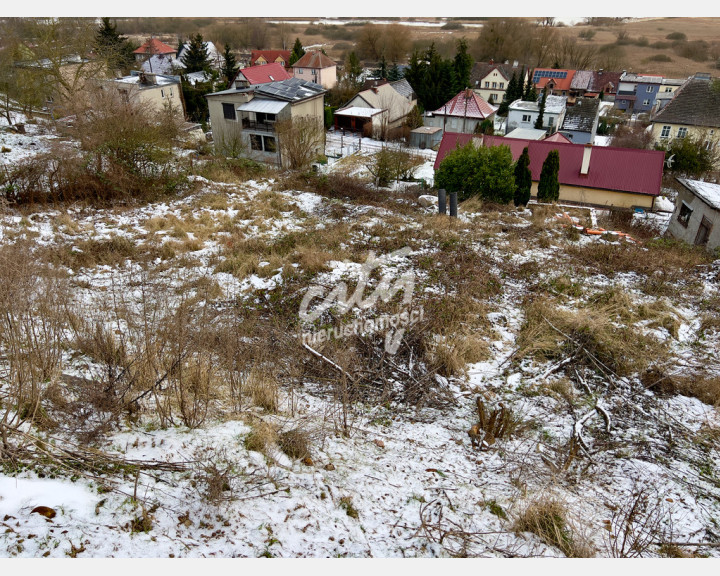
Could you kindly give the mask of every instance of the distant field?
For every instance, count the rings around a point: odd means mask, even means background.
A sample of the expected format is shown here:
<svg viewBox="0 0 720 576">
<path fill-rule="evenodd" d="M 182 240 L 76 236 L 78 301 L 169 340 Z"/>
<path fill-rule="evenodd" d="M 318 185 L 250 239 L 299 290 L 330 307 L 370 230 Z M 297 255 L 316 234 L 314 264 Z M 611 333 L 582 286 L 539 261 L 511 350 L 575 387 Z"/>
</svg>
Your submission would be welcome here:
<svg viewBox="0 0 720 576">
<path fill-rule="evenodd" d="M 720 73 L 714 64 L 720 60 L 720 18 L 693 17 L 689 18 L 649 18 L 613 26 L 593 26 L 579 25 L 558 27 L 558 33 L 576 38 L 581 45 L 601 46 L 617 42 L 619 33 L 626 34 L 628 39 L 623 46 L 622 68 L 629 71 L 663 75 L 667 77 L 685 77 L 700 71 Z M 352 20 L 308 17 L 282 20 L 268 19 L 262 37 L 267 48 L 290 48 L 295 38 L 299 38 L 304 46 L 322 47 L 331 58 L 342 60 L 348 51 L 356 49 L 358 33 L 364 22 L 371 21 L 380 27 L 399 23 L 414 47 L 426 46 L 433 41 L 445 57 L 450 56 L 456 39 L 466 37 L 471 45 L 481 31 L 482 19 L 468 20 L 452 19 L 452 25 L 461 24 L 461 29 L 448 29 L 447 21 L 439 18 L 421 17 L 394 19 L 367 18 Z M 180 35 L 198 32 L 222 46 L 222 38 L 228 35 L 228 30 L 236 31 L 247 24 L 248 19 L 234 18 L 176 19 L 178 18 L 154 19 L 154 30 L 141 31 L 133 30 L 132 37 L 139 40 L 152 33 L 171 45 L 176 45 Z M 707 43 L 707 61 L 697 61 L 678 55 L 667 37 L 671 33 L 684 34 L 688 42 L 703 41 Z M 591 30 L 595 34 L 588 40 L 580 38 L 579 34 Z M 165 31 L 156 28 L 166 23 L 169 29 Z M 664 47 L 652 47 L 657 43 L 665 43 Z M 138 19 L 130 23 L 136 26 Z"/>
</svg>

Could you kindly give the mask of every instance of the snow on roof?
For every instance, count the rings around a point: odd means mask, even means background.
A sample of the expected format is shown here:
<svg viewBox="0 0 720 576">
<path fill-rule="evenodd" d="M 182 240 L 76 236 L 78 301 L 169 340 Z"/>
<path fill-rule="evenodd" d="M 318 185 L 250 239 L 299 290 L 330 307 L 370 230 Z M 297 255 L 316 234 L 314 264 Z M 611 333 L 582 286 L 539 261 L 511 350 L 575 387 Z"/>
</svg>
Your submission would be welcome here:
<svg viewBox="0 0 720 576">
<path fill-rule="evenodd" d="M 532 140 L 541 140 L 546 134 L 546 130 L 534 129 L 520 128 L 515 128 L 505 136 L 511 138 L 518 138 Z"/>
<path fill-rule="evenodd" d="M 440 115 L 462 117 L 483 119 L 487 118 L 495 113 L 497 109 L 488 103 L 481 97 L 472 90 L 464 90 L 459 93 L 442 107 L 434 111 L 433 114 Z"/>
<path fill-rule="evenodd" d="M 135 74 L 112 80 L 115 82 L 126 84 L 133 84 L 142 89 L 147 88 L 151 88 L 157 86 L 164 86 L 179 83 L 179 77 L 156 74 Z M 141 82 L 143 76 L 145 76 L 147 82 L 143 83 Z"/>
<path fill-rule="evenodd" d="M 383 109 L 375 108 L 369 108 L 356 106 L 352 106 L 344 109 L 335 110 L 335 115 L 346 116 L 362 117 L 369 118 L 383 112 Z"/>
<path fill-rule="evenodd" d="M 578 99 L 575 105 L 567 108 L 562 127 L 563 130 L 586 132 L 592 132 L 598 114 L 599 106 L 599 100 L 592 98 Z"/>
<path fill-rule="evenodd" d="M 546 100 L 545 109 L 545 113 L 556 114 L 560 114 L 566 107 L 567 97 L 554 95 L 548 95 Z M 517 100 L 508 107 L 512 110 L 521 110 L 538 112 L 540 107 L 539 102 L 521 100 Z"/>
<path fill-rule="evenodd" d="M 677 180 L 690 191 L 714 209 L 720 210 L 720 184 L 716 184 L 702 181 L 680 178 Z"/>
<path fill-rule="evenodd" d="M 160 74 L 172 74 L 177 69 L 185 68 L 185 65 L 178 59 L 170 55 L 161 54 L 157 54 L 152 56 L 141 64 L 142 72 Z"/>
</svg>

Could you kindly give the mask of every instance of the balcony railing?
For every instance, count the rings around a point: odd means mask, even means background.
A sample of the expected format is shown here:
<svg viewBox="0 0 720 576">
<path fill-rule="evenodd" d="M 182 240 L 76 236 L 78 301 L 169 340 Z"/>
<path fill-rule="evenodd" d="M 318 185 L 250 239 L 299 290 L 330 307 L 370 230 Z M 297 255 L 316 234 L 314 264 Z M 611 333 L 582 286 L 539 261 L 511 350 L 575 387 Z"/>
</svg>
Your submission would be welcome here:
<svg viewBox="0 0 720 576">
<path fill-rule="evenodd" d="M 242 121 L 242 126 L 244 130 L 262 131 L 269 132 L 275 132 L 275 122 L 258 122 L 243 118 Z"/>
</svg>

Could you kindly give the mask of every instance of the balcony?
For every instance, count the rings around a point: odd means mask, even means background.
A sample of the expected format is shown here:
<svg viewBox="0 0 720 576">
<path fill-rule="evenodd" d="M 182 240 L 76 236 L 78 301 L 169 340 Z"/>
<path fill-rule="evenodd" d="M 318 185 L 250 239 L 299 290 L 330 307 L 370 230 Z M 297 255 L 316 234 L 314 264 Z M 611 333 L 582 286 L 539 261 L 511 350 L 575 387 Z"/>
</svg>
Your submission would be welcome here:
<svg viewBox="0 0 720 576">
<path fill-rule="evenodd" d="M 243 130 L 270 132 L 275 132 L 275 121 L 265 122 L 260 122 L 252 120 L 246 118 L 242 118 L 242 126 Z"/>
</svg>

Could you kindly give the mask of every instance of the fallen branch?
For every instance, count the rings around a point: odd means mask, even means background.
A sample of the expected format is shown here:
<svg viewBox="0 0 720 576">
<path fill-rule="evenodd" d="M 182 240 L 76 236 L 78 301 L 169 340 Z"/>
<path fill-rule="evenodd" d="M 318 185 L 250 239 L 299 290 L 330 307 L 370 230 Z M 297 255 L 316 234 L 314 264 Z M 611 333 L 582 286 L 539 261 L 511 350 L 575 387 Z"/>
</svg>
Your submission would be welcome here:
<svg viewBox="0 0 720 576">
<path fill-rule="evenodd" d="M 314 355 L 322 360 L 351 380 L 353 380 L 352 376 L 348 373 L 341 367 L 325 356 L 308 345 L 305 342 L 302 346 Z"/>
</svg>

